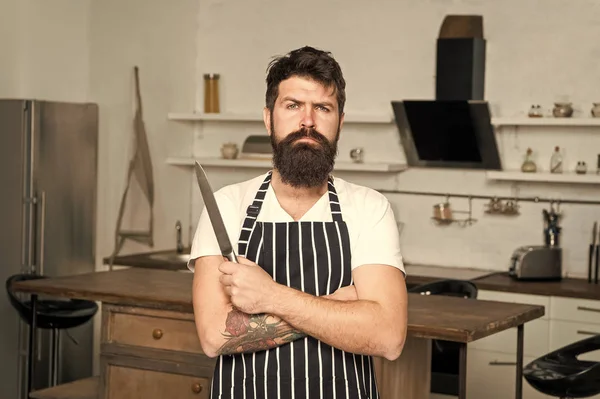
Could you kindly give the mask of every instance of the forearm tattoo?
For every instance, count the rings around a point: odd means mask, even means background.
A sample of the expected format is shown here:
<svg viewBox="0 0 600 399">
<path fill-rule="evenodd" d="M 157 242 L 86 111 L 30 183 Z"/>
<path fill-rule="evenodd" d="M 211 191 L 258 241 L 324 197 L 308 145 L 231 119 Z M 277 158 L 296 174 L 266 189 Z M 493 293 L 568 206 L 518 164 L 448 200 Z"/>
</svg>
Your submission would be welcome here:
<svg viewBox="0 0 600 399">
<path fill-rule="evenodd" d="M 284 321 L 277 317 L 266 314 L 259 314 L 249 315 L 233 308 L 227 315 L 225 332 L 221 334 L 225 337 L 226 341 L 218 350 L 218 354 L 223 354 L 244 353 L 270 349 L 298 339 L 307 335 L 295 329 Z"/>
</svg>

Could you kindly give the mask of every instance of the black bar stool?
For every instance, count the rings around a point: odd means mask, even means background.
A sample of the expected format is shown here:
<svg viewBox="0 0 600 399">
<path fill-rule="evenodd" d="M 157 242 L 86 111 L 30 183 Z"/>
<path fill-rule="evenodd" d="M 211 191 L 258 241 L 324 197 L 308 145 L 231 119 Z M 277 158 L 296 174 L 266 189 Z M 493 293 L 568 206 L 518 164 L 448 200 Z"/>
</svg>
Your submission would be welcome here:
<svg viewBox="0 0 600 399">
<path fill-rule="evenodd" d="M 544 355 L 525 366 L 523 373 L 524 377 L 533 388 L 547 395 L 563 398 L 586 398 L 600 393 L 600 362 L 588 361 L 577 359 L 580 355 L 600 349 L 600 334 L 576 342 Z"/>
<path fill-rule="evenodd" d="M 85 323 L 89 320 L 96 314 L 98 307 L 96 303 L 92 301 L 73 299 L 68 300 L 36 299 L 35 304 L 36 314 L 34 328 L 51 329 L 51 360 L 50 371 L 51 377 L 50 386 L 55 386 L 58 382 L 58 362 L 60 350 L 60 330 L 72 328 L 79 326 Z M 11 304 L 17 311 L 20 316 L 31 329 L 32 323 L 32 301 L 19 298 L 12 289 L 12 284 L 19 281 L 39 279 L 47 277 L 33 274 L 17 274 L 8 278 L 6 282 L 6 290 Z M 31 347 L 28 347 L 28 357 L 30 364 L 33 359 Z M 30 387 L 33 380 L 33 375 L 28 375 L 28 386 Z M 29 369 L 32 370 L 31 363 Z"/>
</svg>

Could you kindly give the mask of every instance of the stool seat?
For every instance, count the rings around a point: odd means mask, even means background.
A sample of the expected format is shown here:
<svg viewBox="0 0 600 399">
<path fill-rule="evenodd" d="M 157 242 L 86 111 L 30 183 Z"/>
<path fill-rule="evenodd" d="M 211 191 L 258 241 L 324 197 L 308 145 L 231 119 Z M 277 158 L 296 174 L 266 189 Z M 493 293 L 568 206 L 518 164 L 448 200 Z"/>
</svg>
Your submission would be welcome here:
<svg viewBox="0 0 600 399">
<path fill-rule="evenodd" d="M 95 315 L 98 309 L 98 305 L 92 301 L 73 299 L 66 300 L 52 299 L 38 299 L 36 302 L 36 323 L 38 328 L 47 329 L 67 329 L 79 326 L 85 323 Z M 22 319 L 30 326 L 32 321 L 31 306 L 31 301 L 18 298 L 16 294 L 12 289 L 13 282 L 47 278 L 44 276 L 29 274 L 17 274 L 8 278 L 6 282 L 6 288 L 11 304 L 17 311 Z"/>
<path fill-rule="evenodd" d="M 28 351 L 29 373 L 27 377 L 29 389 L 31 389 L 34 376 L 32 344 L 37 328 L 51 330 L 51 345 L 50 386 L 57 385 L 59 377 L 60 330 L 73 328 L 82 325 L 91 319 L 97 313 L 98 305 L 92 301 L 73 299 L 42 299 L 36 298 L 35 303 L 35 328 L 30 333 L 30 345 Z M 6 280 L 5 286 L 10 303 L 17 311 L 22 320 L 31 327 L 33 319 L 32 304 L 31 300 L 20 298 L 12 288 L 15 282 L 40 279 L 47 277 L 33 274 L 18 274 L 10 277 Z"/>
<path fill-rule="evenodd" d="M 475 284 L 466 280 L 444 279 L 416 286 L 409 289 L 408 292 L 413 293 L 419 293 L 423 295 L 437 295 L 452 296 L 468 298 L 476 298 L 477 296 L 478 290 Z"/>
<path fill-rule="evenodd" d="M 523 370 L 524 377 L 532 387 L 545 394 L 557 397 L 584 398 L 600 394 L 600 362 L 581 360 L 577 359 L 579 355 L 600 349 L 600 335 L 578 341 L 547 354 L 529 363 Z"/>
</svg>

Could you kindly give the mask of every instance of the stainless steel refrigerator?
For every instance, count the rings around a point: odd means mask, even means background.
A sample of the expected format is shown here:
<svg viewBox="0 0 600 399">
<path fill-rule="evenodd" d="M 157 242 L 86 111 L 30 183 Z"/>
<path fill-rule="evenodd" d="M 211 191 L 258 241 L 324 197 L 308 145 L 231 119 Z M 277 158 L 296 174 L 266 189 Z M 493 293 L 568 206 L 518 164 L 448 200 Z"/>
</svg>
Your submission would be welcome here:
<svg viewBox="0 0 600 399">
<path fill-rule="evenodd" d="M 0 99 L 0 280 L 4 282 L 12 275 L 22 273 L 36 273 L 49 276 L 56 276 L 94 272 L 97 184 L 98 105 L 86 103 L 67 103 L 14 99 Z M 26 398 L 28 325 L 22 322 L 11 305 L 6 292 L 0 298 L 0 398 Z M 58 382 L 66 382 L 92 375 L 93 327 L 91 321 L 82 326 L 61 333 Z M 50 348 L 50 333 L 39 329 L 34 388 L 47 387 L 49 382 Z"/>
</svg>

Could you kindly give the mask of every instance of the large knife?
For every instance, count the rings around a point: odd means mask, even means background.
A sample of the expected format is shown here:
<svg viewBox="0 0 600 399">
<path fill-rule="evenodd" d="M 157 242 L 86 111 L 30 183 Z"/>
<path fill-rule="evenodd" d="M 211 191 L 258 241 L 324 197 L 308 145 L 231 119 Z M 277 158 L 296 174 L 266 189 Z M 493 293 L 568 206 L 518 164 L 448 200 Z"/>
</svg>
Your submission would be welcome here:
<svg viewBox="0 0 600 399">
<path fill-rule="evenodd" d="M 591 283 L 594 275 L 594 267 L 598 262 L 597 258 L 598 250 L 598 227 L 597 222 L 594 222 L 592 230 L 592 237 L 589 245 L 588 264 L 588 283 Z"/>
<path fill-rule="evenodd" d="M 222 255 L 232 262 L 239 263 L 230 241 L 221 215 L 214 196 L 213 192 L 209 183 L 205 172 L 198 162 L 195 162 L 195 169 L 197 180 L 203 200 L 221 251 Z"/>
</svg>

